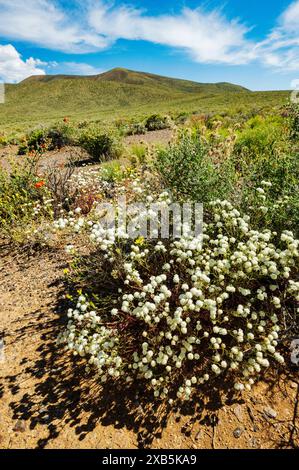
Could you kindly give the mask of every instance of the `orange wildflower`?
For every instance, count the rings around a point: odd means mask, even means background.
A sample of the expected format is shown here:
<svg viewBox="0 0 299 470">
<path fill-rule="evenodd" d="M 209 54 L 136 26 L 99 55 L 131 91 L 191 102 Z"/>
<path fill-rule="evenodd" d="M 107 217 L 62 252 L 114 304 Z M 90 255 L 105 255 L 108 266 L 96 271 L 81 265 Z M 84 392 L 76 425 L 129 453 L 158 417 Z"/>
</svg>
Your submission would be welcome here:
<svg viewBox="0 0 299 470">
<path fill-rule="evenodd" d="M 36 183 L 35 184 L 35 188 L 40 188 L 45 185 L 45 181 L 42 180 Z"/>
</svg>

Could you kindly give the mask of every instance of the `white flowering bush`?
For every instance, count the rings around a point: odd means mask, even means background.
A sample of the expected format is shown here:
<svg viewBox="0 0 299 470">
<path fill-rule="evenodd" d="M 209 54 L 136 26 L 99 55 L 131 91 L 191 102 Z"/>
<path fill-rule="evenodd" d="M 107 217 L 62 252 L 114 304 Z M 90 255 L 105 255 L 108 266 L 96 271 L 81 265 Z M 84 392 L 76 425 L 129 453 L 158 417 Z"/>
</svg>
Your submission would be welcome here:
<svg viewBox="0 0 299 470">
<path fill-rule="evenodd" d="M 83 288 L 68 312 L 68 325 L 57 342 L 85 360 L 87 371 L 93 371 L 102 383 L 112 380 L 143 383 L 145 389 L 150 388 L 157 399 L 167 399 L 171 405 L 176 399 L 189 400 L 200 388 L 221 377 L 238 391 L 249 390 L 263 372 L 285 362 L 280 345 L 285 337 L 287 320 L 298 321 L 299 280 L 298 275 L 299 241 L 288 231 L 278 234 L 269 230 L 260 231 L 252 230 L 250 216 L 244 216 L 227 201 L 215 200 L 207 206 L 202 240 L 187 233 L 178 239 L 168 240 L 146 240 L 141 237 L 132 240 L 119 229 L 104 228 L 98 221 L 73 224 L 77 232 L 83 225 L 94 245 L 93 255 L 74 262 L 73 277 L 75 285 Z M 150 214 L 145 212 L 138 215 L 140 221 Z M 169 202 L 165 193 L 160 199 Z"/>
</svg>

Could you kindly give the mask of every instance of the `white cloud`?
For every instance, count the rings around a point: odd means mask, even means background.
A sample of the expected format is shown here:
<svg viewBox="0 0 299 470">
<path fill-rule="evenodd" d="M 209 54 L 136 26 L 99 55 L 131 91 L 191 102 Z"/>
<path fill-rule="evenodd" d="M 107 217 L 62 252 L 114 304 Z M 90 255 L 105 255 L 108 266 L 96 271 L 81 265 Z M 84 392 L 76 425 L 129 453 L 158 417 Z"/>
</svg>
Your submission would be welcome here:
<svg viewBox="0 0 299 470">
<path fill-rule="evenodd" d="M 0 0 L 0 16 L 1 20 L 0 29 L 0 36 L 5 38 L 26 41 L 44 47 L 56 50 L 73 53 L 81 53 L 90 52 L 102 49 L 108 46 L 109 40 L 91 32 L 84 21 L 84 11 L 77 10 L 72 14 L 56 5 L 56 2 L 49 0 Z"/>
<path fill-rule="evenodd" d="M 0 0 L 0 37 L 25 41 L 56 50 L 73 53 L 84 53 L 102 50 L 110 46 L 119 39 L 127 39 L 132 40 L 141 39 L 185 50 L 197 61 L 211 62 L 242 63 L 245 59 L 240 49 L 246 48 L 245 35 L 248 29 L 236 21 L 229 21 L 218 11 L 206 12 L 201 9 L 184 9 L 179 15 L 171 15 L 151 16 L 139 10 L 125 6 L 113 6 L 113 2 L 98 0 L 78 0 L 69 5 L 67 9 L 52 0 Z"/>
<path fill-rule="evenodd" d="M 88 76 L 86 75 L 96 75 L 102 73 L 103 71 L 98 68 L 86 63 L 76 62 L 64 62 L 60 63 L 54 63 L 49 67 L 54 69 L 55 73 L 72 74 Z"/>
<path fill-rule="evenodd" d="M 272 31 L 268 34 L 264 40 L 256 44 L 255 48 L 256 58 L 262 64 L 282 72 L 290 72 L 299 70 L 299 0 L 297 0 L 290 4 L 288 8 L 284 11 L 278 19 L 277 24 Z"/>
<path fill-rule="evenodd" d="M 0 81 L 9 82 L 17 82 L 22 80 L 29 76 L 34 75 L 44 75 L 45 71 L 39 67 L 47 65 L 37 59 L 30 58 L 24 61 L 21 57 L 17 50 L 13 46 L 9 44 L 10 45 L 0 45 Z"/>
<path fill-rule="evenodd" d="M 13 83 L 21 81 L 26 78 L 33 75 L 46 75 L 46 70 L 52 73 L 59 74 L 91 75 L 101 74 L 103 71 L 87 63 L 75 62 L 63 62 L 59 63 L 55 62 L 43 62 L 38 59 L 30 58 L 26 60 L 23 60 L 20 54 L 13 45 L 0 45 L 0 82 Z"/>
<path fill-rule="evenodd" d="M 146 12 L 130 7 L 108 7 L 104 1 L 100 1 L 89 13 L 89 22 L 93 29 L 100 34 L 115 40 L 122 38 L 130 40 L 144 40 L 184 50 L 191 56 L 194 61 L 201 63 L 217 63 L 237 65 L 248 64 L 254 62 L 286 72 L 299 70 L 299 0 L 296 0 L 284 11 L 278 19 L 276 27 L 266 35 L 264 40 L 257 42 L 248 39 L 249 28 L 235 20 L 230 21 L 218 10 L 208 12 L 200 8 L 194 9 L 184 8 L 180 14 L 176 15 L 149 16 Z"/>
<path fill-rule="evenodd" d="M 0 37 L 28 42 L 46 48 L 69 53 L 83 53 L 101 51 L 112 46 L 118 39 L 135 40 L 142 40 L 171 47 L 186 54 L 198 63 L 216 63 L 237 65 L 255 62 L 274 69 L 285 71 L 299 70 L 299 0 L 293 1 L 277 20 L 276 26 L 260 42 L 248 39 L 249 28 L 235 19 L 229 20 L 220 9 L 210 11 L 200 8 L 193 9 L 185 8 L 179 13 L 152 16 L 149 12 L 125 5 L 116 5 L 113 0 L 76 0 L 67 3 L 59 0 L 0 0 Z M 65 69 L 72 73 L 89 74 L 99 73 L 91 65 L 74 62 L 64 63 Z"/>
<path fill-rule="evenodd" d="M 297 0 L 290 4 L 288 8 L 282 14 L 280 19 L 281 27 L 286 31 L 295 32 L 299 37 L 299 1 Z"/>
<path fill-rule="evenodd" d="M 179 15 L 148 16 L 140 10 L 127 7 L 109 8 L 102 1 L 89 12 L 89 23 L 96 32 L 115 41 L 119 38 L 131 40 L 144 40 L 184 50 L 192 56 L 195 61 L 208 63 L 217 62 L 234 64 L 246 62 L 249 49 L 245 36 L 247 32 L 247 28 L 236 21 L 229 21 L 218 11 L 206 12 L 199 8 L 192 10 L 186 7 Z"/>
</svg>

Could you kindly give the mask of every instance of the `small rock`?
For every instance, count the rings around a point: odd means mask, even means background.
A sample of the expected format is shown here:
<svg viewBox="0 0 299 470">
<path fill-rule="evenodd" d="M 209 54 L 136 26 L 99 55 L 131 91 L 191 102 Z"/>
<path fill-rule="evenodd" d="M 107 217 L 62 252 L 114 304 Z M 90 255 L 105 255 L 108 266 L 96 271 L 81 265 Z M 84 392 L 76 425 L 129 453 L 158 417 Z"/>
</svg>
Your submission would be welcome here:
<svg viewBox="0 0 299 470">
<path fill-rule="evenodd" d="M 250 441 L 252 449 L 253 448 L 257 448 L 258 446 L 258 442 L 256 438 L 252 438 Z"/>
<path fill-rule="evenodd" d="M 255 417 L 253 412 L 251 408 L 249 407 L 251 406 L 247 406 L 247 411 L 250 418 L 253 424 L 255 421 Z"/>
<path fill-rule="evenodd" d="M 46 411 L 48 411 L 46 407 L 42 407 L 38 410 L 39 414 L 44 414 L 48 412 Z"/>
<path fill-rule="evenodd" d="M 264 414 L 268 417 L 272 419 L 275 419 L 277 416 L 277 412 L 273 409 L 270 407 L 266 407 L 264 410 Z"/>
<path fill-rule="evenodd" d="M 25 421 L 21 420 L 17 420 L 17 421 L 13 428 L 13 431 L 18 432 L 24 432 L 26 429 L 26 425 Z"/>
<path fill-rule="evenodd" d="M 244 431 L 244 429 L 240 428 L 236 428 L 233 432 L 233 434 L 236 439 L 240 438 Z"/>
<path fill-rule="evenodd" d="M 239 405 L 238 405 L 234 408 L 233 412 L 239 421 L 242 422 L 244 417 L 243 416 L 243 410 L 241 406 Z"/>
</svg>

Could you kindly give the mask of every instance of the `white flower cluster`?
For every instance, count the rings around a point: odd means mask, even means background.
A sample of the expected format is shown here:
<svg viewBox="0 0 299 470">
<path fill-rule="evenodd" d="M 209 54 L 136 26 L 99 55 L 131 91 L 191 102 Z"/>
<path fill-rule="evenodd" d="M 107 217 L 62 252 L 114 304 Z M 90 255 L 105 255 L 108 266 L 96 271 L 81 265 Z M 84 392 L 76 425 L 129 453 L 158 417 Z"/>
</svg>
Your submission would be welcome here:
<svg viewBox="0 0 299 470">
<path fill-rule="evenodd" d="M 86 228 L 91 226 L 91 232 L 90 237 L 91 241 L 95 241 L 99 244 L 103 244 L 103 251 L 106 251 L 106 243 L 109 247 L 116 238 L 129 238 L 123 228 L 116 231 L 113 229 L 105 229 L 103 221 L 106 210 L 99 210 L 103 198 L 99 198 L 99 201 L 95 202 L 89 216 L 83 216 L 82 209 L 78 207 L 67 212 L 62 209 L 59 217 L 55 219 L 52 225 L 54 229 L 59 231 L 69 229 L 77 234 Z M 92 191 L 98 195 L 102 195 L 105 201 L 105 194 L 107 191 L 111 197 L 112 191 L 114 196 L 121 195 L 126 191 L 126 187 L 122 184 L 118 184 L 112 185 L 107 182 L 102 180 L 102 171 L 93 169 L 88 169 L 83 173 L 75 173 L 72 177 L 72 185 L 76 186 L 78 191 L 82 196 L 86 192 Z M 131 188 L 135 199 L 139 197 L 148 189 L 145 182 L 141 182 L 139 178 L 135 176 L 131 182 Z M 140 212 L 136 207 L 136 212 L 130 215 L 131 221 L 135 220 L 136 230 L 148 216 L 147 212 Z M 165 201 L 165 195 L 169 195 L 165 191 L 161 196 L 161 201 Z M 113 201 L 109 196 L 108 202 L 113 206 Z M 149 195 L 148 206 L 150 205 L 151 200 Z"/>
<path fill-rule="evenodd" d="M 101 317 L 94 311 L 88 311 L 88 304 L 85 297 L 81 295 L 74 310 L 68 309 L 68 316 L 71 320 L 69 323 L 67 332 L 60 337 L 59 341 L 63 342 L 67 339 L 69 348 L 73 350 L 73 354 L 83 356 L 90 355 L 88 363 L 90 365 L 96 366 L 101 375 L 101 379 L 103 383 L 107 378 L 102 373 L 108 369 L 108 373 L 117 377 L 121 374 L 117 372 L 123 360 L 118 356 L 111 353 L 117 346 L 119 339 L 112 328 L 106 328 L 102 323 Z M 82 329 L 78 330 L 81 325 Z"/>
<path fill-rule="evenodd" d="M 82 171 L 74 173 L 71 178 L 70 182 L 73 187 L 79 190 L 80 194 L 84 194 L 86 192 L 103 192 L 110 189 L 111 185 L 107 182 L 103 180 L 102 176 L 102 172 L 99 168 L 85 167 Z"/>
<path fill-rule="evenodd" d="M 81 210 L 78 207 L 74 212 L 72 211 L 68 212 L 68 214 L 61 217 L 53 222 L 53 227 L 58 230 L 62 230 L 68 227 L 72 229 L 73 231 L 77 233 L 81 231 L 84 226 L 86 225 L 86 221 L 84 217 L 76 217 L 76 216 L 79 212 L 77 209 Z"/>
<path fill-rule="evenodd" d="M 229 202 L 217 200 L 210 204 L 210 221 L 204 224 L 203 245 L 199 239 L 186 235 L 171 241 L 147 241 L 138 239 L 128 247 L 129 241 L 117 232 L 91 223 L 91 237 L 106 258 L 107 277 L 120 280 L 121 284 L 114 292 L 111 307 L 107 310 L 107 303 L 99 300 L 96 306 L 92 305 L 81 295 L 75 308 L 68 311 L 69 324 L 59 340 L 70 350 L 87 359 L 88 367 L 94 366 L 100 379 L 104 382 L 110 377 L 121 377 L 129 382 L 137 379 L 145 381 L 153 390 L 155 398 L 168 399 L 171 404 L 175 398 L 188 400 L 199 387 L 222 375 L 231 380 L 237 391 L 250 390 L 261 372 L 276 363 L 283 364 L 284 359 L 277 348 L 282 337 L 283 319 L 286 313 L 298 309 L 299 291 L 298 271 L 299 243 L 290 232 L 284 232 L 279 243 L 275 246 L 276 232 L 251 230 L 249 216 L 242 216 Z"/>
</svg>

